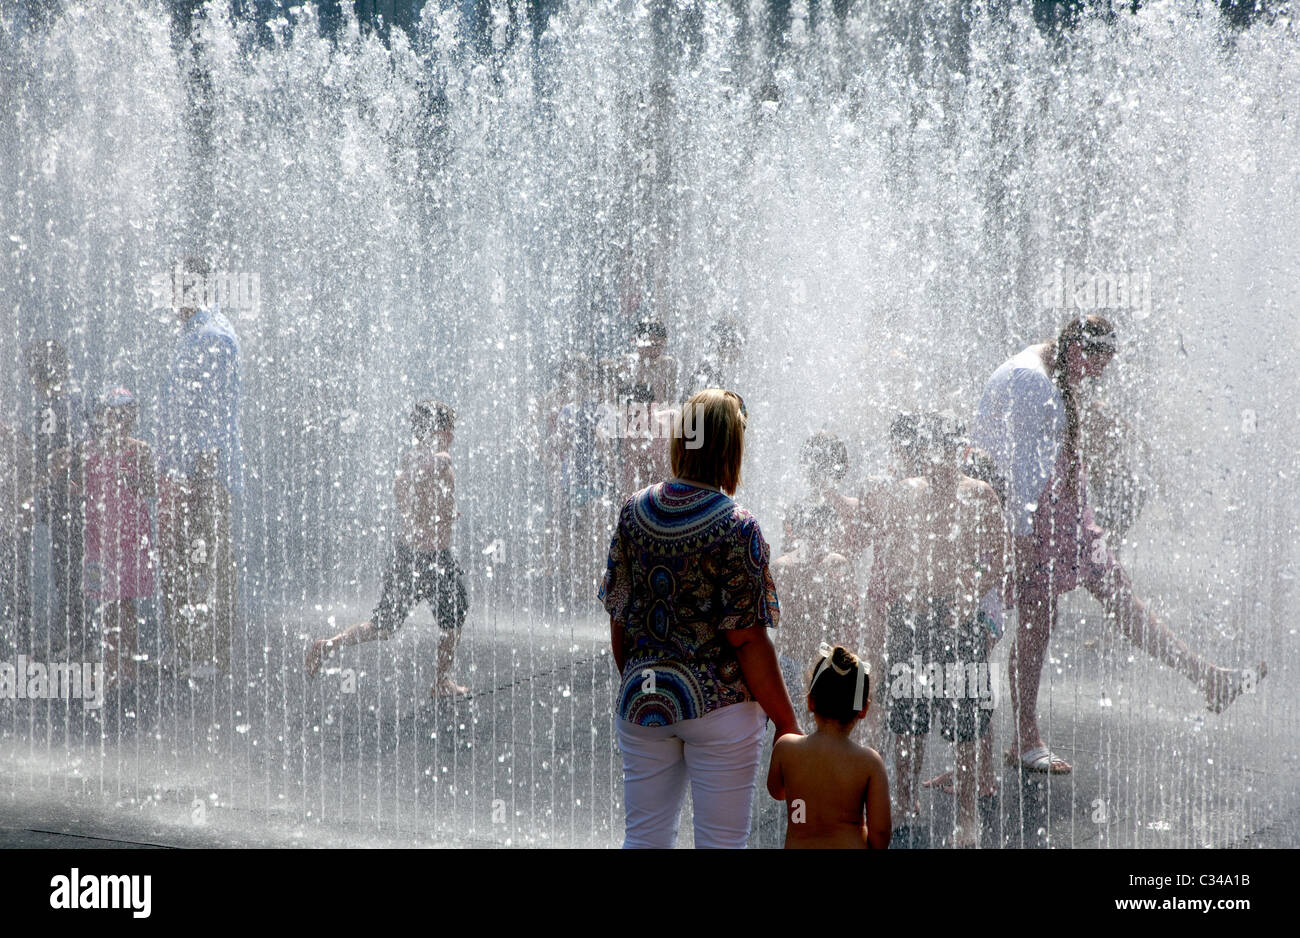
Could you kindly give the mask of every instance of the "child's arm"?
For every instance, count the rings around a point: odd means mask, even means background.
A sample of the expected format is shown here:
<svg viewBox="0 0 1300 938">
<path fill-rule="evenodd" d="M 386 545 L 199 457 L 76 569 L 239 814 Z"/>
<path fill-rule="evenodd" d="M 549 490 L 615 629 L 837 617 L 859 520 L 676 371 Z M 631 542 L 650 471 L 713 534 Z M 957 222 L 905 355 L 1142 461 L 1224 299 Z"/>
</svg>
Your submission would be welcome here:
<svg viewBox="0 0 1300 938">
<path fill-rule="evenodd" d="M 872 749 L 867 749 L 869 778 L 864 798 L 869 846 L 874 849 L 884 849 L 888 847 L 892 836 L 892 821 L 890 805 L 889 785 L 885 766 L 878 753 Z"/>
<path fill-rule="evenodd" d="M 411 530 L 416 504 L 414 488 L 414 474 L 411 470 L 409 454 L 402 459 L 394 479 L 394 499 L 401 520 L 402 530 Z"/>
<path fill-rule="evenodd" d="M 983 510 L 980 523 L 981 537 L 980 553 L 982 561 L 986 564 L 988 580 L 980 585 L 981 594 L 994 587 L 1001 590 L 1004 578 L 1011 573 L 1009 566 L 1012 550 L 1009 527 L 1000 502 L 989 486 L 985 486 L 983 493 Z"/>
<path fill-rule="evenodd" d="M 785 737 L 781 737 L 774 744 L 766 783 L 769 794 L 775 800 L 784 801 L 786 797 L 782 767 L 782 755 L 788 746 L 785 742 Z"/>
<path fill-rule="evenodd" d="M 74 471 L 73 454 L 73 448 L 65 447 L 53 451 L 48 458 L 49 480 L 59 479 L 66 480 L 67 489 L 70 495 L 77 497 L 83 495 L 81 473 Z M 79 463 L 84 466 L 85 454 L 83 450 Z"/>
<path fill-rule="evenodd" d="M 432 479 L 437 488 L 438 496 L 436 503 L 439 507 L 438 515 L 435 519 L 435 526 L 441 530 L 451 525 L 457 517 L 455 506 L 455 482 L 454 473 L 450 457 L 445 454 L 438 454 Z"/>
<path fill-rule="evenodd" d="M 132 440 L 137 461 L 134 479 L 131 482 L 131 486 L 140 498 L 147 499 L 156 497 L 156 474 L 152 452 L 148 444 L 139 440 Z"/>
</svg>

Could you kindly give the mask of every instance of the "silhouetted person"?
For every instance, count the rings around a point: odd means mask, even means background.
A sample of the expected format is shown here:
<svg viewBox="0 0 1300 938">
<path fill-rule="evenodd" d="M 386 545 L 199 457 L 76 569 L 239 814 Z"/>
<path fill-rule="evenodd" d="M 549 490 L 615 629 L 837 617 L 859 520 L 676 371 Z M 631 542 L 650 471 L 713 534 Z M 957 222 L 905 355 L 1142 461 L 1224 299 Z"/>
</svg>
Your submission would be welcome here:
<svg viewBox="0 0 1300 938">
<path fill-rule="evenodd" d="M 231 637 L 236 611 L 237 582 L 232 539 L 232 499 L 242 491 L 242 451 L 240 441 L 240 342 L 230 322 L 215 306 L 207 307 L 211 270 L 206 261 L 188 257 L 181 266 L 186 279 L 182 297 L 172 299 L 182 328 L 171 364 L 160 433 L 159 541 L 161 552 L 162 596 L 173 638 L 176 670 L 192 678 L 207 678 L 228 670 Z"/>
<path fill-rule="evenodd" d="M 30 469 L 37 483 L 36 520 L 49 526 L 51 546 L 50 573 L 52 615 L 46 640 L 51 659 L 81 652 L 86 613 L 81 591 L 84 513 L 82 499 L 71 492 L 70 482 L 78 467 L 74 461 L 54 472 L 50 458 L 56 451 L 75 448 L 86 436 L 86 413 L 83 395 L 71 380 L 67 350 L 55 340 L 39 340 L 28 347 L 27 368 L 35 393 L 31 430 L 33 464 Z"/>
</svg>

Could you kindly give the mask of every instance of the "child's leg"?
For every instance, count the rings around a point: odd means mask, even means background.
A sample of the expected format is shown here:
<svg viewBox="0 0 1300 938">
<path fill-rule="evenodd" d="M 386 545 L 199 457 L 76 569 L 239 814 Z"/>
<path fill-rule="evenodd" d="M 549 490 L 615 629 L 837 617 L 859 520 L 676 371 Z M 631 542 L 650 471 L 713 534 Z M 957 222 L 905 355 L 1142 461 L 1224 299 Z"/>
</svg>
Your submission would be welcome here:
<svg viewBox="0 0 1300 938">
<path fill-rule="evenodd" d="M 920 805 L 916 795 L 920 781 L 919 777 L 924 756 L 925 735 L 897 735 L 895 751 L 896 771 L 897 784 L 894 788 L 894 811 L 907 823 L 918 817 L 920 813 Z"/>
<path fill-rule="evenodd" d="M 396 547 L 384 575 L 380 599 L 370 619 L 353 625 L 333 637 L 312 642 L 307 652 L 305 666 L 308 676 L 316 676 L 325 658 L 332 655 L 338 648 L 378 640 L 387 640 L 391 633 L 406 619 L 418 596 L 419 578 L 413 555 L 406 548 Z"/>
<path fill-rule="evenodd" d="M 549 555 L 549 576 L 543 581 L 546 585 L 546 599 L 558 605 L 562 602 L 565 585 L 569 582 L 572 566 L 570 559 L 573 548 L 574 511 L 571 494 L 566 488 L 560 487 L 552 506 L 548 541 Z"/>
<path fill-rule="evenodd" d="M 454 681 L 451 675 L 458 638 L 468 611 L 468 593 L 462 575 L 449 551 L 439 553 L 439 567 L 432 572 L 435 579 L 433 595 L 429 597 L 440 631 L 437 655 L 435 683 L 429 696 L 460 696 L 468 693 L 468 689 Z"/>
<path fill-rule="evenodd" d="M 106 679 L 111 683 L 117 682 L 122 683 L 134 681 L 136 677 L 135 666 L 137 619 L 137 610 L 133 599 L 125 599 L 105 604 L 103 614 L 104 646 L 104 656 Z"/>
<path fill-rule="evenodd" d="M 889 610 L 886 636 L 887 656 L 891 671 L 889 691 L 889 727 L 896 735 L 895 757 L 897 783 L 893 787 L 895 812 L 907 823 L 919 816 L 920 806 L 916 795 L 924 752 L 924 738 L 930 730 L 930 702 L 925 697 L 917 674 L 913 673 L 917 657 L 923 667 L 929 657 L 929 625 L 926 614 L 912 614 L 899 604 Z M 901 664 L 905 670 L 894 676 L 893 667 Z"/>
<path fill-rule="evenodd" d="M 104 664 L 106 682 L 111 684 L 119 681 L 119 648 L 123 600 L 105 602 L 100 608 L 100 623 L 101 635 L 99 644 Z"/>
<path fill-rule="evenodd" d="M 955 847 L 979 846 L 979 826 L 977 806 L 976 742 L 958 742 L 955 747 L 955 759 L 954 782 L 957 809 Z"/>
<path fill-rule="evenodd" d="M 455 682 L 450 673 L 454 662 L 455 649 L 459 636 L 459 630 L 441 630 L 437 652 L 437 669 L 435 683 L 430 692 L 430 697 L 463 696 L 468 694 L 468 688 Z"/>
<path fill-rule="evenodd" d="M 306 668 L 309 676 L 315 676 L 325 659 L 333 655 L 338 648 L 377 640 L 385 641 L 391 636 L 391 631 L 379 629 L 370 619 L 352 625 L 331 638 L 315 640 L 309 647 L 306 662 Z"/>
</svg>

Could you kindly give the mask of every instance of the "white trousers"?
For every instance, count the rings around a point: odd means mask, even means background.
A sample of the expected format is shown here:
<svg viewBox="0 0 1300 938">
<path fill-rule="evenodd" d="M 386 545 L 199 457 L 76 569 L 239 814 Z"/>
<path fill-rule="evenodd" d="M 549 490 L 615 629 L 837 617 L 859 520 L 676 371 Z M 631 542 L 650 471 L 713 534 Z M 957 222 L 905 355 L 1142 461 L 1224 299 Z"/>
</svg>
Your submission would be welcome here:
<svg viewBox="0 0 1300 938">
<path fill-rule="evenodd" d="M 687 780 L 691 783 L 696 848 L 745 848 L 749 833 L 754 786 L 767 719 L 759 703 L 752 701 L 720 708 L 703 716 L 659 727 L 645 727 L 617 719 L 617 734 L 624 764 L 626 833 L 623 848 L 670 848 L 675 847 Z"/>
</svg>

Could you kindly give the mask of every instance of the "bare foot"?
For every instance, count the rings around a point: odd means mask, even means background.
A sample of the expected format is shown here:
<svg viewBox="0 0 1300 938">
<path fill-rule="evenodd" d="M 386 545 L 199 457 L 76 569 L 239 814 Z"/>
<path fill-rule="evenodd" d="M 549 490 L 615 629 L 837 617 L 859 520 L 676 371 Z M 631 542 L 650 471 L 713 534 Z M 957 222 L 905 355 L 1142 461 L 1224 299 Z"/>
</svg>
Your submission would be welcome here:
<svg viewBox="0 0 1300 938">
<path fill-rule="evenodd" d="M 895 818 L 902 819 L 895 822 L 895 826 L 914 822 L 920 818 L 921 812 L 921 807 L 919 799 L 914 801 L 913 810 L 909 812 L 901 809 L 897 804 L 891 805 L 891 810 Z"/>
<path fill-rule="evenodd" d="M 954 781 L 954 773 L 950 770 L 924 782 L 921 785 L 926 788 L 938 787 L 942 792 L 950 795 L 955 794 Z M 980 778 L 978 793 L 980 797 L 991 797 L 998 794 L 999 788 L 996 777 Z"/>
<path fill-rule="evenodd" d="M 945 793 L 950 795 L 955 793 L 954 782 L 954 775 L 953 771 L 949 770 L 938 776 L 922 782 L 922 787 L 927 788 L 937 787 Z"/>
<path fill-rule="evenodd" d="M 980 838 L 979 825 L 975 822 L 963 822 L 959 820 L 956 826 L 953 847 L 959 849 L 974 849 L 979 847 Z"/>
<path fill-rule="evenodd" d="M 308 676 L 313 677 L 319 672 L 324 658 L 332 649 L 328 640 L 320 639 L 310 643 L 306 656 L 305 667 Z"/>
<path fill-rule="evenodd" d="M 446 698 L 469 697 L 469 691 L 467 687 L 456 684 L 449 676 L 436 681 L 430 691 L 430 698 Z"/>
<path fill-rule="evenodd" d="M 1213 713 L 1221 713 L 1243 693 L 1252 692 L 1256 685 L 1267 675 L 1267 665 L 1262 661 L 1256 669 L 1237 669 L 1217 668 L 1213 669 L 1205 690 L 1208 709 Z"/>
</svg>

